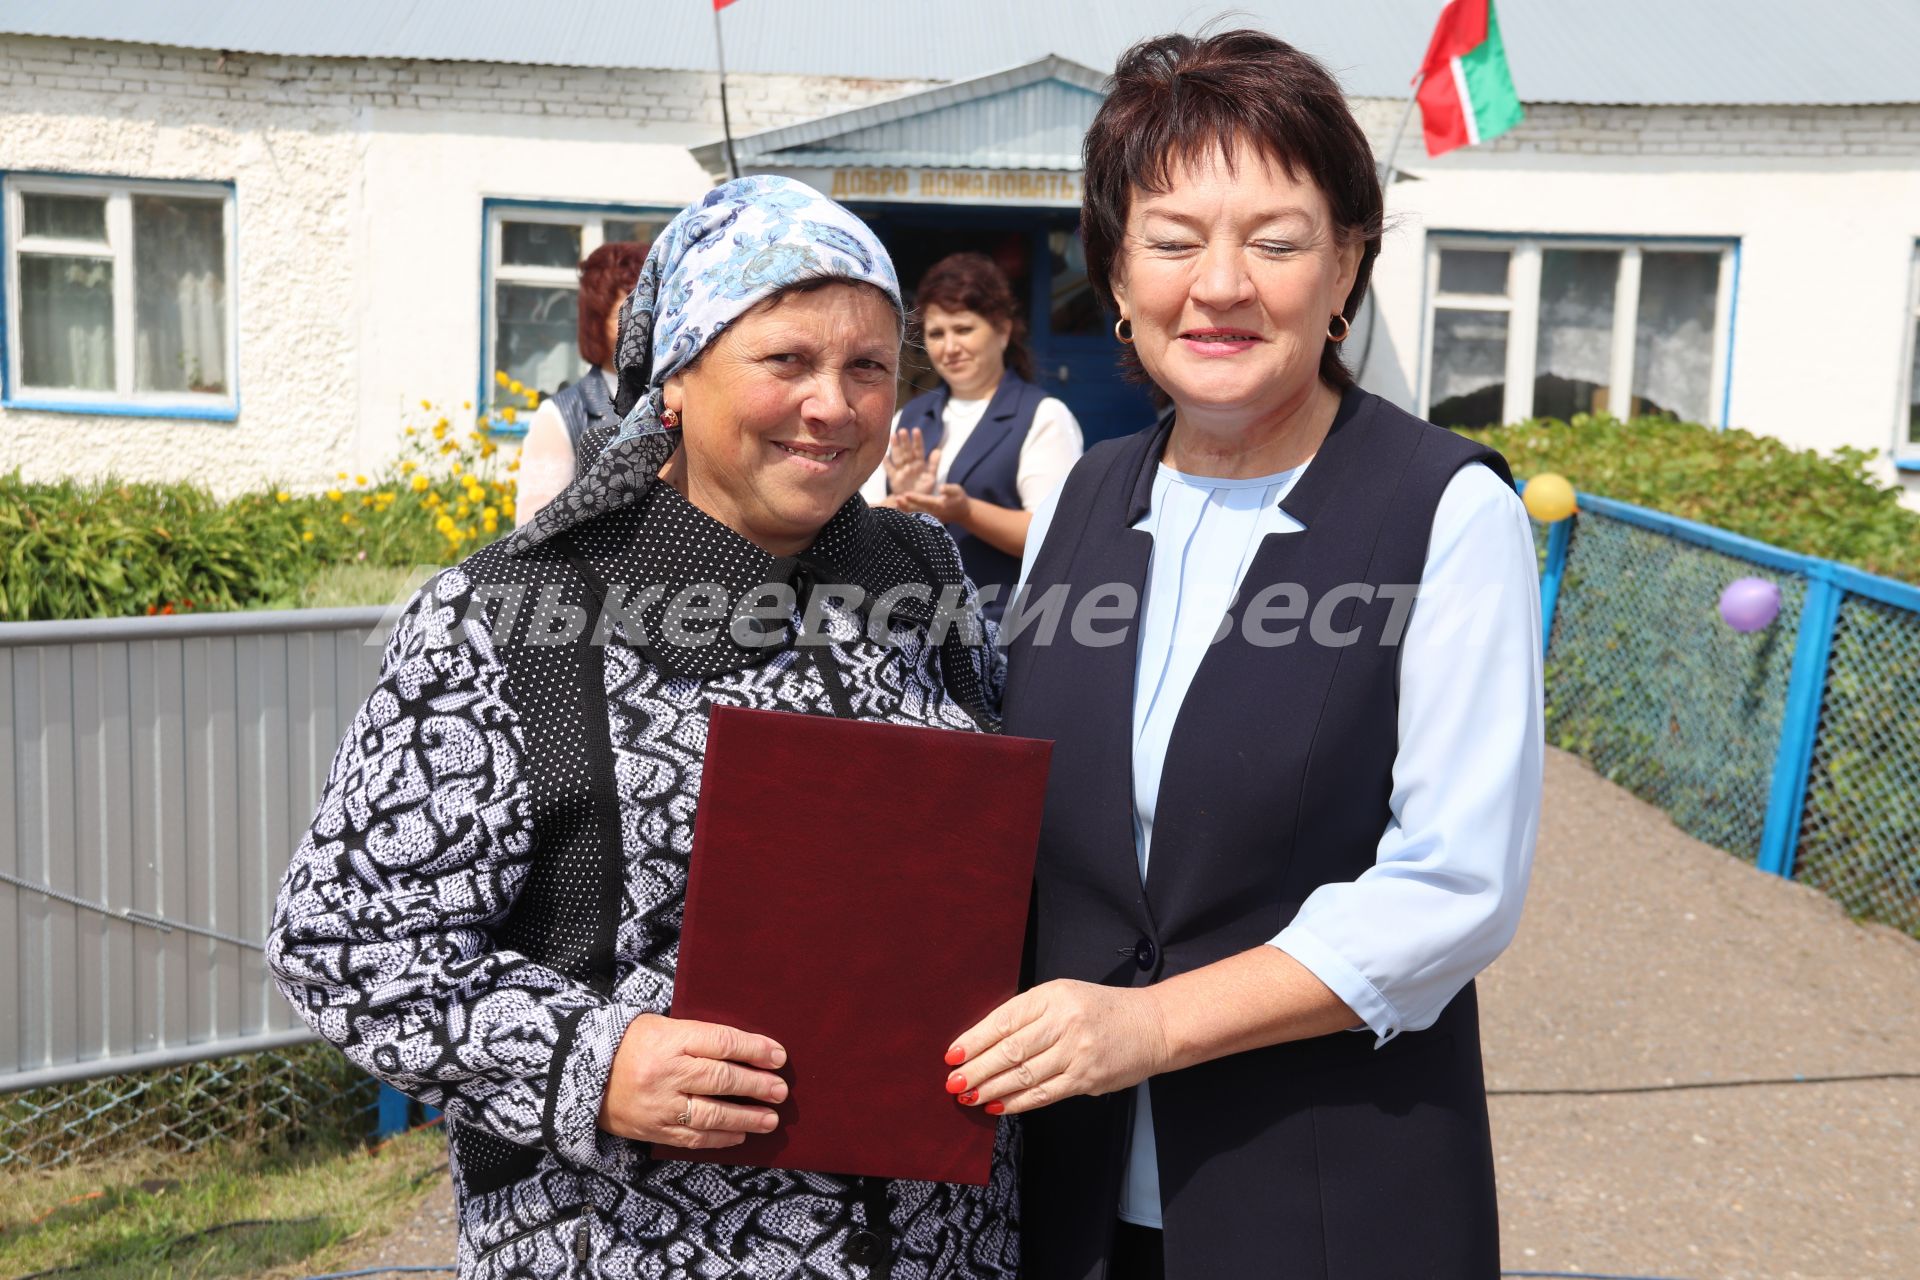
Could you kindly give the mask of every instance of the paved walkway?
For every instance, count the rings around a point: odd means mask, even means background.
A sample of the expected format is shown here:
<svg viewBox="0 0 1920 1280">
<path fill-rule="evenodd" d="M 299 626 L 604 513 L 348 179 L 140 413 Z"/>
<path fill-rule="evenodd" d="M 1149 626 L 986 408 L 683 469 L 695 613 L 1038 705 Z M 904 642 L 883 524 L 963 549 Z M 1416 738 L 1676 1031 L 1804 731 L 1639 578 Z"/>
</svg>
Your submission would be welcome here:
<svg viewBox="0 0 1920 1280">
<path fill-rule="evenodd" d="M 1501 1089 L 1589 1088 L 1920 1071 L 1920 944 L 1887 928 L 1856 926 L 1819 893 L 1763 874 L 1677 831 L 1661 812 L 1600 779 L 1576 757 L 1549 753 L 1545 814 L 1530 899 L 1517 942 L 1483 977 L 1485 1049 L 1501 1188 L 1505 1266 L 1515 1269 L 1587 1271 L 1711 1280 L 1913 1280 L 1920 1275 L 1920 1080 L 1748 1087 L 1583 1097 L 1499 1096 Z"/>
<path fill-rule="evenodd" d="M 1856 926 L 1821 894 L 1759 873 L 1677 831 L 1662 813 L 1598 778 L 1575 757 L 1549 753 L 1546 813 L 1527 913 L 1517 943 L 1482 979 L 1485 1046 L 1502 1201 L 1504 1266 L 1514 1271 L 1583 1272 L 1700 1280 L 1915 1280 L 1920 1277 L 1920 1081 L 1787 1084 L 1572 1096 L 1515 1094 L 1515 1090 L 1596 1090 L 1920 1070 L 1920 944 L 1884 928 Z M 453 1258 L 450 1193 L 442 1183 L 407 1226 L 348 1265 L 435 1263 Z"/>
</svg>

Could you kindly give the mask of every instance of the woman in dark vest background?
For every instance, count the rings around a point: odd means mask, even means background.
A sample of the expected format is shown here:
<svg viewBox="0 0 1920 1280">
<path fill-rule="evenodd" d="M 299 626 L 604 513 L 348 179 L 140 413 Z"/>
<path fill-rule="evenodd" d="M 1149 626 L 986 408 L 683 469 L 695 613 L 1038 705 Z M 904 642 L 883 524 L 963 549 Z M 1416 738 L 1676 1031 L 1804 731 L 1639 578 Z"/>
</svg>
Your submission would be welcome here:
<svg viewBox="0 0 1920 1280">
<path fill-rule="evenodd" d="M 620 421 L 612 403 L 618 377 L 614 367 L 619 313 L 640 274 L 650 246 L 642 243 L 611 243 L 594 250 L 579 265 L 577 342 L 581 354 L 589 367 L 580 377 L 543 401 L 530 423 L 521 451 L 515 512 L 516 526 L 523 526 L 593 460 L 591 456 L 581 457 L 583 436 L 598 430 L 589 446 L 595 454 Z"/>
<path fill-rule="evenodd" d="M 944 385 L 906 403 L 897 417 L 888 459 L 861 490 L 869 503 L 931 514 L 947 524 L 990 617 L 998 618 L 1016 579 L 1033 511 L 1058 485 L 1083 452 L 1081 429 L 1068 408 L 1033 384 L 1032 358 L 1024 343 L 1024 324 L 1013 292 L 1001 268 L 983 254 L 968 252 L 944 257 L 926 272 L 915 295 L 925 347 Z"/>
<path fill-rule="evenodd" d="M 1381 245 L 1382 195 L 1370 149 L 1333 79 L 1312 59 L 1261 32 L 1145 41 L 1123 57 L 1085 144 L 1084 232 L 1090 276 L 1118 314 L 1117 336 L 1174 407 L 1163 425 L 1092 449 L 1032 523 L 1025 601 L 1058 626 L 1012 614 L 1005 730 L 1055 741 L 1031 929 L 1033 986 L 958 1037 L 947 1083 L 962 1104 L 1025 1115 L 1023 1272 L 1034 1280 L 1479 1277 L 1498 1274 L 1497 1218 L 1473 979 L 1514 936 L 1537 826 L 1543 750 L 1537 576 L 1529 526 L 1500 456 L 1359 390 L 1339 355 Z"/>
</svg>

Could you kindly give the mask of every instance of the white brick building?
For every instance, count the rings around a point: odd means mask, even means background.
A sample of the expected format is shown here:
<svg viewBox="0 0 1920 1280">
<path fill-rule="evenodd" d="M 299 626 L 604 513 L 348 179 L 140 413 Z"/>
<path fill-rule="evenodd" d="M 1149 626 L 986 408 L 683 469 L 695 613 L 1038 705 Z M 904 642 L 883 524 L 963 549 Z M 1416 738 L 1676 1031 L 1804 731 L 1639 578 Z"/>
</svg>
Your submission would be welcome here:
<svg viewBox="0 0 1920 1280">
<path fill-rule="evenodd" d="M 352 50 L 298 32 L 270 42 L 245 25 L 163 38 L 294 52 L 164 46 L 153 23 L 104 21 L 115 0 L 69 0 L 59 21 L 1 22 L 0 56 L 0 183 L 4 183 L 4 396 L 0 396 L 0 472 L 198 479 L 226 490 L 271 482 L 313 486 L 391 456 L 406 405 L 482 400 L 498 366 L 545 386 L 572 375 L 570 262 L 606 237 L 641 235 L 724 172 L 715 75 L 696 69 L 637 69 L 640 58 L 696 68 L 681 20 L 640 51 L 591 51 L 634 66 L 556 66 L 550 39 L 521 62 L 478 32 L 402 38 L 374 33 Z M 1528 121 L 1497 143 L 1428 161 L 1411 131 L 1389 199 L 1393 223 L 1376 276 L 1377 323 L 1360 326 L 1348 350 L 1367 353 L 1365 383 L 1417 412 L 1473 421 L 1641 404 L 1766 432 L 1801 445 L 1862 447 L 1920 490 L 1916 245 L 1920 240 L 1920 77 L 1904 93 L 1876 90 L 1869 66 L 1851 97 L 1798 87 L 1775 106 L 1724 88 L 1733 71 L 1703 58 L 1699 77 L 1731 104 L 1690 106 L 1639 90 L 1645 105 L 1538 101 L 1528 77 L 1530 38 L 1519 7 L 1502 15 Z M 1163 26 L 1142 2 L 1109 6 L 1085 33 L 1036 26 L 934 51 L 762 29 L 728 80 L 743 167 L 793 172 L 844 194 L 896 247 L 907 279 L 941 250 L 982 246 L 1025 273 L 1041 367 L 1097 437 L 1137 426 L 1138 397 L 1110 384 L 1111 348 L 1076 276 L 1077 137 L 1116 49 Z M 1387 144 L 1437 1 L 1404 0 L 1408 30 L 1364 35 L 1384 71 L 1345 56 L 1323 26 L 1299 36 L 1277 14 L 1264 24 L 1329 58 L 1379 148 Z M 822 8 L 812 0 L 783 0 L 754 20 L 768 27 Z M 492 7 L 455 8 L 484 28 Z"/>
</svg>

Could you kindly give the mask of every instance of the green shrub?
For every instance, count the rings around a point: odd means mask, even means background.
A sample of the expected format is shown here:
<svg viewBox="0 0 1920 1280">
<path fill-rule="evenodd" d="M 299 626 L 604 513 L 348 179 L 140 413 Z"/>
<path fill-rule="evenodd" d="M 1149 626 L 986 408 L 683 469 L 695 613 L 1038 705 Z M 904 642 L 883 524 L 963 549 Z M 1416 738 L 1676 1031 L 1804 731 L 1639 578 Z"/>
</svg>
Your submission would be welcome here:
<svg viewBox="0 0 1920 1280">
<path fill-rule="evenodd" d="M 1720 430 L 1664 418 L 1616 419 L 1581 415 L 1569 422 L 1538 420 L 1466 433 L 1505 454 L 1517 479 L 1551 471 L 1564 475 L 1579 490 L 1683 517 L 1797 552 L 1834 560 L 1909 582 L 1920 582 L 1920 514 L 1900 506 L 1900 489 L 1877 484 L 1867 469 L 1873 453 L 1844 447 L 1827 456 L 1737 429 Z"/>
<path fill-rule="evenodd" d="M 415 566 L 451 563 L 512 527 L 517 462 L 501 461 L 498 448 L 480 428 L 461 436 L 433 405 L 422 403 L 429 421 L 406 425 L 404 454 L 376 477 L 339 475 L 339 486 L 315 495 L 272 489 L 222 501 L 197 485 L 105 482 L 26 483 L 15 474 L 0 477 L 0 621 L 129 616 L 258 608 L 300 608 L 341 578 L 341 567 L 404 570 Z"/>
</svg>

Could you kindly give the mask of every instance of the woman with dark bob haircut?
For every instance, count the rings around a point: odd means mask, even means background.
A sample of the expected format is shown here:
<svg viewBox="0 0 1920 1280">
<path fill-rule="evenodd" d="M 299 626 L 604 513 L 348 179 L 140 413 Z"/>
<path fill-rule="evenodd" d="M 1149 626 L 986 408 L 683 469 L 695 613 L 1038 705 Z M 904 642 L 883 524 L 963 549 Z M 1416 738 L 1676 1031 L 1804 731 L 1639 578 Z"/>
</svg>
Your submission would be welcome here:
<svg viewBox="0 0 1920 1280">
<path fill-rule="evenodd" d="M 969 577 L 982 592 L 984 613 L 997 620 L 1017 578 L 1032 513 L 1063 480 L 1084 449 L 1079 425 L 1066 405 L 1037 386 L 1018 301 L 1002 269 L 983 253 L 963 252 L 942 257 L 922 277 L 914 298 L 925 348 L 943 385 L 909 401 L 896 416 L 888 459 L 861 490 L 870 503 L 929 514 L 946 524 L 958 547 Z"/>
<path fill-rule="evenodd" d="M 1473 979 L 1512 939 L 1530 867 L 1542 776 L 1540 626 L 1531 531 L 1500 456 L 1359 390 L 1340 355 L 1381 243 L 1382 195 L 1369 145 L 1329 74 L 1310 57 L 1261 32 L 1150 39 L 1125 54 L 1085 142 L 1084 233 L 1090 274 L 1135 362 L 1173 405 L 1161 426 L 1093 448 L 1034 519 L 1023 569 L 1026 597 L 1010 607 L 1006 731 L 1055 741 L 1037 874 L 1030 987 L 959 1036 L 949 1083 L 963 1104 L 1024 1116 L 1024 1273 L 1034 1278 L 1495 1277 L 1497 1218 Z M 1037 622 L 1053 606 L 1070 627 Z"/>
</svg>

